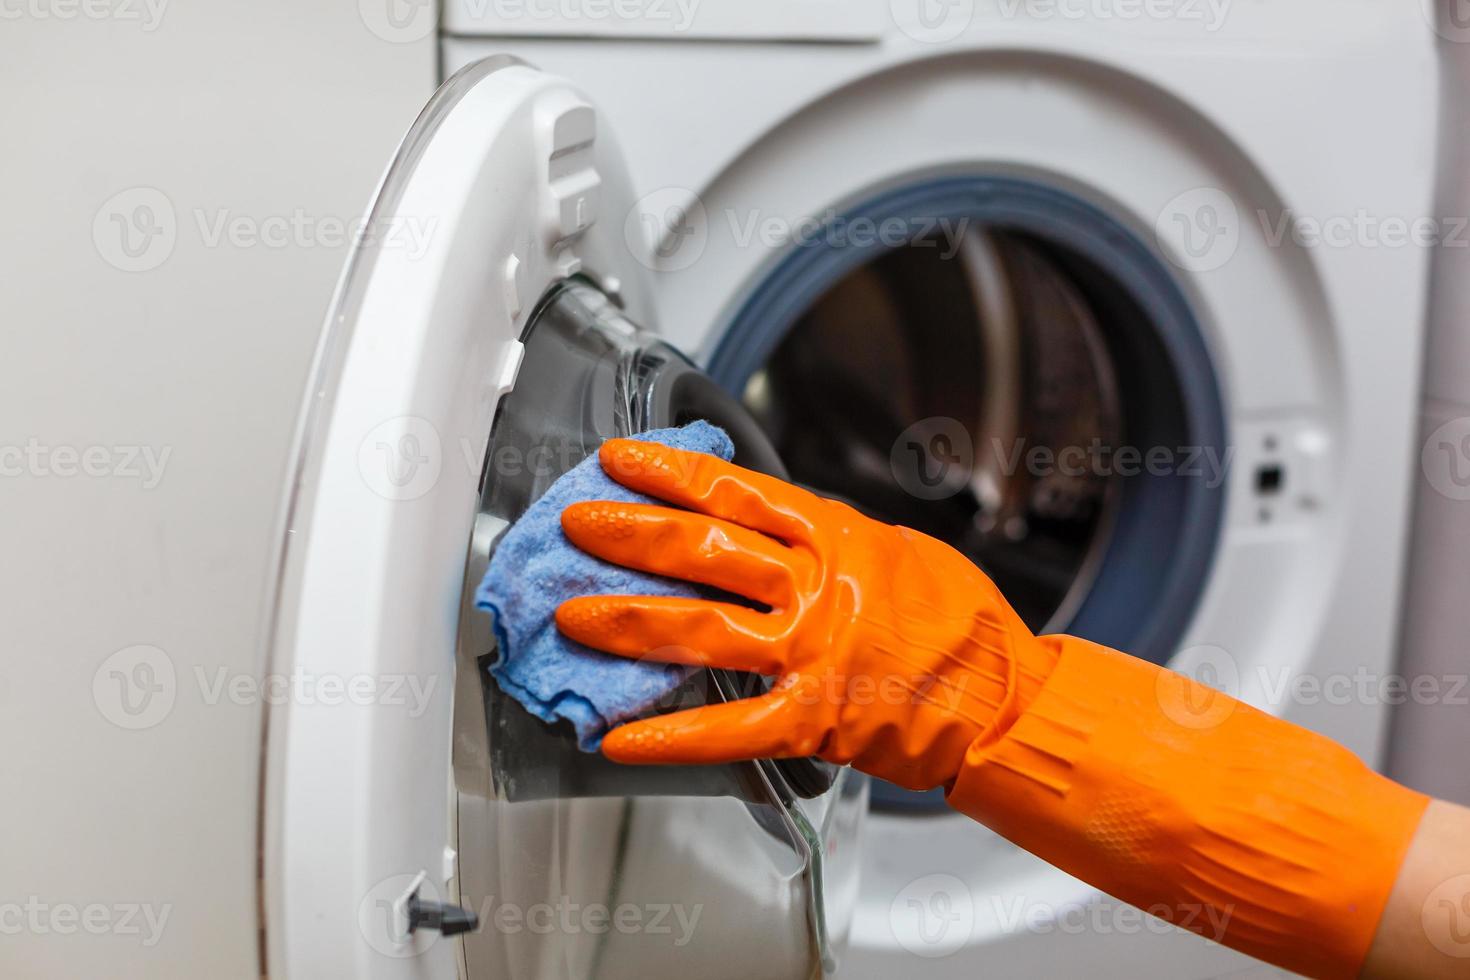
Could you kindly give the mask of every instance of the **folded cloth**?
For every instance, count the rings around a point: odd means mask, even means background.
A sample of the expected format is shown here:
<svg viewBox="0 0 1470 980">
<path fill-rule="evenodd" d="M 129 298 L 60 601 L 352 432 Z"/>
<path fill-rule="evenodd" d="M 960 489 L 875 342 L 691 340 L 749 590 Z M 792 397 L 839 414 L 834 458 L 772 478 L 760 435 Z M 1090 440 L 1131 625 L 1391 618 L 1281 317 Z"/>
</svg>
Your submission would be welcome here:
<svg viewBox="0 0 1470 980">
<path fill-rule="evenodd" d="M 585 500 L 656 502 L 609 479 L 593 454 L 560 477 L 502 537 L 475 596 L 477 606 L 492 613 L 499 658 L 489 669 L 499 687 L 548 724 L 563 719 L 573 724 L 581 750 L 594 753 L 608 729 L 644 713 L 686 681 L 697 668 L 631 660 L 599 652 L 568 639 L 555 628 L 554 611 L 567 598 L 596 594 L 694 596 L 701 593 L 689 584 L 620 567 L 584 553 L 565 539 L 559 519 L 566 505 Z M 734 446 L 725 431 L 701 420 L 682 427 L 655 430 L 632 437 L 731 460 Z"/>
</svg>

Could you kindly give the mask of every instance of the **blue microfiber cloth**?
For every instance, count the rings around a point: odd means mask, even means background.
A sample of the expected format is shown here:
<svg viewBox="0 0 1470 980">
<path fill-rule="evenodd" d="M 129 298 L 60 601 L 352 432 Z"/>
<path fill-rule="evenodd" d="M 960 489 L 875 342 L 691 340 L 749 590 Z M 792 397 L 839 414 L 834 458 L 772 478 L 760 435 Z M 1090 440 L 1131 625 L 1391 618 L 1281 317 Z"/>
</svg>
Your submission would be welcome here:
<svg viewBox="0 0 1470 980">
<path fill-rule="evenodd" d="M 581 750 L 594 753 L 608 729 L 643 713 L 686 681 L 698 668 L 636 661 L 601 653 L 564 637 L 555 627 L 554 610 L 567 598 L 596 594 L 695 596 L 700 594 L 691 584 L 618 567 L 582 552 L 565 539 L 560 523 L 561 511 L 571 503 L 588 500 L 658 503 L 611 480 L 593 455 L 562 475 L 503 536 L 475 596 L 477 606 L 492 613 L 499 658 L 489 669 L 499 686 L 536 716 L 550 723 L 564 718 L 574 726 Z M 725 431 L 701 420 L 679 428 L 658 429 L 631 437 L 731 460 L 734 446 Z"/>
</svg>

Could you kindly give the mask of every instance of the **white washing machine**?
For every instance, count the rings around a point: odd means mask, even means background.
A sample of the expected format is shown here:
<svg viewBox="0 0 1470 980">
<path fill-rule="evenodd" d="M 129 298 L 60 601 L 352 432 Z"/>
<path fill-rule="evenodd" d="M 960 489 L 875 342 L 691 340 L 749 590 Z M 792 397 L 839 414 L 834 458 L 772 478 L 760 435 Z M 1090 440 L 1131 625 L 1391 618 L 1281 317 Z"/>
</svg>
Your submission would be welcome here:
<svg viewBox="0 0 1470 980">
<path fill-rule="evenodd" d="M 1070 5 L 1064 2 L 503 4 L 459 0 L 437 10 L 387 2 L 315 29 L 323 50 L 349 34 L 393 84 L 363 89 L 429 99 L 428 51 L 445 80 L 393 157 L 352 253 L 272 270 L 280 287 L 325 300 L 331 271 L 344 259 L 295 429 L 249 443 L 245 465 L 281 498 L 242 514 L 239 528 L 201 522 L 205 541 L 260 540 L 260 563 L 201 567 L 248 625 L 263 608 L 260 643 L 226 647 L 238 671 L 276 677 L 399 679 L 421 694 L 408 702 L 293 696 L 205 710 L 201 668 L 179 652 L 92 639 L 75 742 L 55 745 L 56 765 L 147 774 L 109 789 L 121 813 L 150 812 L 168 781 L 128 748 L 145 744 L 216 791 L 155 815 L 176 841 L 115 854 L 74 825 L 58 881 L 87 882 L 87 862 L 113 861 L 107 894 L 165 896 L 195 931 L 109 959 L 115 968 L 155 976 L 177 964 L 283 977 L 603 977 L 667 975 L 1013 976 L 1246 975 L 1250 962 L 1117 906 L 921 795 L 902 793 L 808 761 L 641 774 L 600 763 L 524 716 L 483 679 L 494 640 L 465 600 L 500 532 L 551 479 L 607 436 L 709 416 L 733 429 L 740 458 L 949 540 L 991 572 L 1035 629 L 1071 630 L 1187 671 L 1380 759 L 1388 705 L 1335 694 L 1333 685 L 1391 673 L 1429 264 L 1423 248 L 1383 246 L 1388 224 L 1431 214 L 1438 105 L 1434 35 L 1418 9 L 1366 0 Z M 166 671 L 172 715 L 147 726 L 96 716 L 115 682 L 150 689 Z M 306 121 L 317 167 L 359 174 L 369 149 L 327 116 Z M 142 600 L 199 601 L 166 563 L 127 558 Z M 738 695 L 742 678 L 707 676 L 680 694 L 694 701 Z M 33 936 L 23 962 L 40 971 L 74 961 Z M 144 291 L 156 271 L 147 253 L 111 262 Z M 202 433 L 179 443 L 224 466 L 230 451 Z M 37 881 L 50 845 L 17 861 L 15 881 Z M 245 382 L 273 378 L 282 368 L 265 356 L 238 367 Z M 479 930 L 450 941 L 461 908 L 480 914 Z M 238 158 L 261 159 L 268 149 L 245 140 Z M 288 347 L 304 372 L 308 337 Z"/>
<path fill-rule="evenodd" d="M 1415 416 L 1428 254 L 1376 236 L 1432 211 L 1438 97 L 1434 34 L 1420 10 L 1379 4 L 1167 5 L 1130 17 L 1120 7 L 1012 4 L 786 6 L 763 12 L 756 30 L 710 3 L 688 25 L 507 18 L 467 2 L 445 9 L 444 70 L 505 52 L 574 83 L 598 114 L 598 137 L 619 141 L 637 203 L 605 194 L 595 216 L 627 250 L 609 276 L 623 284 L 652 273 L 645 320 L 696 360 L 755 415 L 798 480 L 949 540 L 990 571 L 1036 629 L 1068 629 L 1177 667 L 1332 736 L 1374 762 L 1382 752 L 1388 702 L 1342 693 L 1391 674 Z M 1244 959 L 1151 924 L 923 798 L 875 786 L 846 969 L 853 975 L 1216 975 L 1251 968 Z M 1144 464 L 1105 453 L 1069 470 L 1065 448 L 1135 446 Z"/>
</svg>

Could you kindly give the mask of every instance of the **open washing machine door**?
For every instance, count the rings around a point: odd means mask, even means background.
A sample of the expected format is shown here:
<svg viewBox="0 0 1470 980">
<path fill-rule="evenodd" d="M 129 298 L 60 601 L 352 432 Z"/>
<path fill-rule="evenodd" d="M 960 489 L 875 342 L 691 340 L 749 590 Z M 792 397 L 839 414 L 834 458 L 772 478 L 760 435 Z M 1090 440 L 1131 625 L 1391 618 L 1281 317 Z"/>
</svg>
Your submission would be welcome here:
<svg viewBox="0 0 1470 980">
<path fill-rule="evenodd" d="M 560 475 L 610 437 L 705 417 L 727 428 L 743 464 L 782 473 L 780 459 L 741 407 L 649 331 L 646 271 L 624 242 L 623 223 L 634 203 L 621 161 L 590 100 L 566 82 L 508 57 L 471 64 L 447 81 L 418 119 L 389 168 L 332 305 L 303 414 L 286 504 L 265 671 L 293 680 L 289 696 L 273 700 L 267 727 L 261 850 L 264 953 L 270 976 L 601 978 L 666 975 L 805 977 L 833 970 L 855 901 L 857 836 L 867 797 L 863 779 L 806 759 L 698 769 L 633 769 L 578 752 L 570 732 L 546 726 L 501 693 L 484 670 L 496 655 L 489 620 L 469 600 L 501 532 Z M 707 671 L 678 692 L 681 705 L 741 696 L 751 679 Z"/>
</svg>

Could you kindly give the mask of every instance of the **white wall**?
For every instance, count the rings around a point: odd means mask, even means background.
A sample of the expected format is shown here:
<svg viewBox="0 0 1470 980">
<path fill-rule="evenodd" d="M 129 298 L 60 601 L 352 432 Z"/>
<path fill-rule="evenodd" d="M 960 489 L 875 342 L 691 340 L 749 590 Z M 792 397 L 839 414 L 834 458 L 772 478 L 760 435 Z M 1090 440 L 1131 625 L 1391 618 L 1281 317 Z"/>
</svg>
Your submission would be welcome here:
<svg viewBox="0 0 1470 980">
<path fill-rule="evenodd" d="M 416 27 L 371 32 L 372 4 L 319 3 L 137 0 L 18 0 L 0 9 L 0 386 L 0 603 L 5 647 L 0 664 L 0 742 L 5 748 L 0 835 L 0 974 L 258 977 L 255 877 L 259 703 L 210 700 L 199 680 L 255 673 L 266 562 L 287 449 L 313 345 L 345 251 L 331 229 L 361 212 L 400 134 L 435 85 L 434 40 Z M 112 211 L 127 220 L 142 197 L 104 208 L 113 194 L 140 186 L 155 188 L 153 226 L 177 231 L 170 252 L 165 234 L 139 257 L 148 270 L 128 273 Z M 317 229 L 282 247 L 207 239 L 221 214 L 266 231 L 274 215 Z M 142 716 L 119 715 L 122 680 L 163 685 Z M 145 447 L 163 462 L 160 479 L 133 476 L 125 454 L 110 447 Z M 152 645 L 153 680 L 111 654 L 138 644 Z M 66 449 L 93 447 L 90 475 L 71 475 Z M 146 912 L 167 918 L 153 946 Z M 109 718 L 157 723 L 138 731 Z M 176 679 L 170 711 L 167 672 Z"/>
<path fill-rule="evenodd" d="M 1470 670 L 1470 486 L 1465 482 L 1470 463 L 1470 313 L 1470 254 L 1463 232 L 1435 251 L 1424 372 L 1424 399 L 1420 418 L 1422 446 L 1415 446 L 1415 512 L 1404 598 L 1400 672 L 1436 685 L 1444 697 L 1410 698 L 1395 710 L 1389 756 L 1389 774 L 1418 790 L 1470 805 L 1470 770 L 1464 755 L 1470 743 L 1470 687 L 1463 683 Z M 1450 230 L 1470 212 L 1470 117 L 1466 116 L 1465 93 L 1470 90 L 1470 28 L 1459 0 L 1439 0 L 1444 137 L 1439 160 L 1437 214 Z"/>
</svg>

